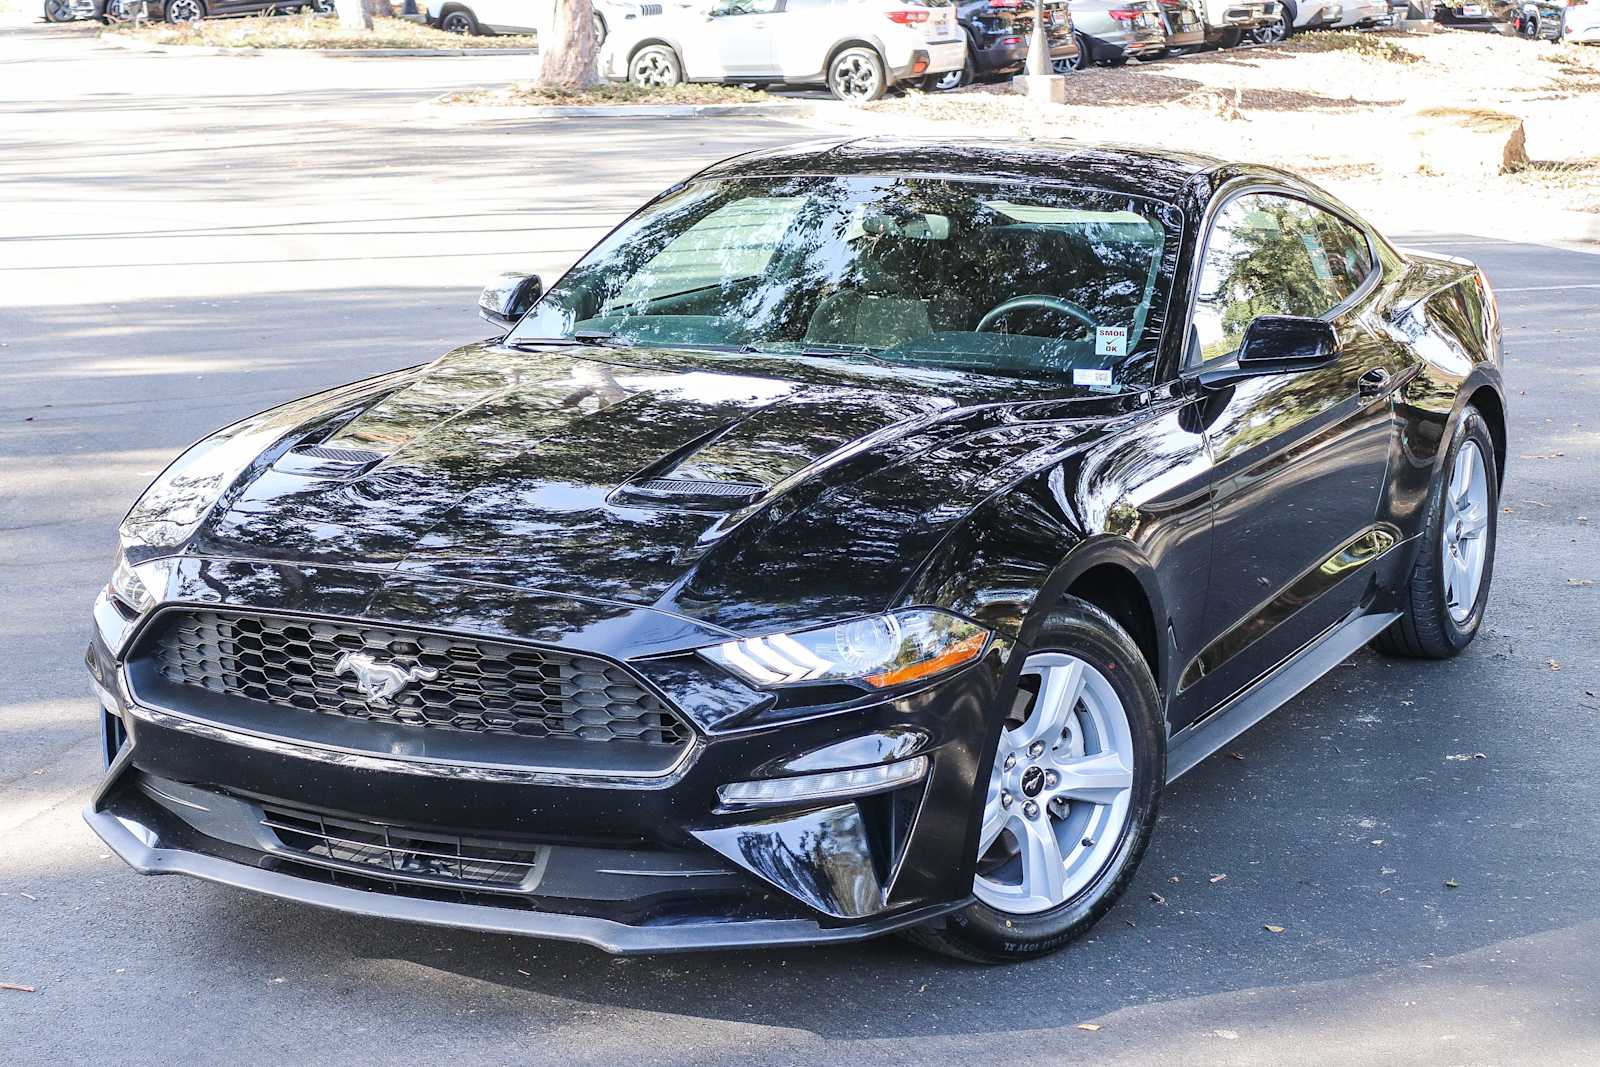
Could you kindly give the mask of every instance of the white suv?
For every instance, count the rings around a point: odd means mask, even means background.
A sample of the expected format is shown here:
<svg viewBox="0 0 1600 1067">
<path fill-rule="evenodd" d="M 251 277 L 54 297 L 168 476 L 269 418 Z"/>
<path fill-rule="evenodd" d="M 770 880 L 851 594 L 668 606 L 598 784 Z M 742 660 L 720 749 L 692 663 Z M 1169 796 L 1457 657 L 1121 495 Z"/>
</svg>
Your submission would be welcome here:
<svg viewBox="0 0 1600 1067">
<path fill-rule="evenodd" d="M 601 52 L 601 70 L 609 78 L 657 88 L 686 82 L 824 84 L 840 99 L 859 103 L 879 98 L 892 85 L 963 68 L 967 43 L 949 0 L 718 0 L 713 7 L 645 15 L 613 28 Z"/>
</svg>

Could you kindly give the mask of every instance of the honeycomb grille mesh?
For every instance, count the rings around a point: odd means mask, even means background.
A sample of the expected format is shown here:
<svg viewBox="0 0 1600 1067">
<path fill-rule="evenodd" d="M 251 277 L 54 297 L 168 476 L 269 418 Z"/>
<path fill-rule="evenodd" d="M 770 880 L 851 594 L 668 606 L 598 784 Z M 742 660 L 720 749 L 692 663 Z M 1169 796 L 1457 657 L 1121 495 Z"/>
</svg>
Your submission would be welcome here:
<svg viewBox="0 0 1600 1067">
<path fill-rule="evenodd" d="M 172 613 L 158 631 L 153 652 L 157 669 L 172 684 L 304 711 L 418 727 L 478 733 L 683 747 L 692 741 L 688 726 L 625 669 L 596 658 L 481 640 L 463 635 L 439 635 L 343 621 L 203 610 Z M 369 700 L 357 685 L 353 669 L 337 670 L 346 654 L 370 657 L 376 664 L 411 671 L 417 676 L 386 700 Z"/>
</svg>

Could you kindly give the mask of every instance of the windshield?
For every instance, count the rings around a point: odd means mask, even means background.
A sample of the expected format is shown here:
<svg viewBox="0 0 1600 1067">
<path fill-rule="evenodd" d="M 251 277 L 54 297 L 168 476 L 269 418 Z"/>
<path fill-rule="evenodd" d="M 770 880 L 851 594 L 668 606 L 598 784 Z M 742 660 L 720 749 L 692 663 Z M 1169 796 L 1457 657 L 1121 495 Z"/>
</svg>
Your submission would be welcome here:
<svg viewBox="0 0 1600 1067">
<path fill-rule="evenodd" d="M 509 337 L 511 343 L 548 339 L 720 349 L 777 356 L 823 356 L 1053 378 L 1100 389 L 1149 383 L 1178 238 L 1175 208 L 1139 198 L 1064 187 L 890 176 L 849 177 L 808 175 L 701 181 L 652 204 L 608 237 L 545 294 Z"/>
</svg>

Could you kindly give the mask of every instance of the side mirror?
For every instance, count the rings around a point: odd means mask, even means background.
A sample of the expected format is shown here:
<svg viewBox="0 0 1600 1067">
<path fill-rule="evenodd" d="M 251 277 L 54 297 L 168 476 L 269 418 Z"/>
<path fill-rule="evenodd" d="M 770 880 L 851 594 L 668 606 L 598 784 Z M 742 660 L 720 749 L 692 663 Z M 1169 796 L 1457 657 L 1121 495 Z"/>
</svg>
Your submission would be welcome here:
<svg viewBox="0 0 1600 1067">
<path fill-rule="evenodd" d="M 542 282 L 538 275 L 509 272 L 498 276 L 483 289 L 478 302 L 480 316 L 495 326 L 508 329 L 516 324 L 541 296 L 543 292 Z"/>
<path fill-rule="evenodd" d="M 1204 390 L 1222 389 L 1240 381 L 1265 375 L 1286 374 L 1330 365 L 1338 356 L 1338 337 L 1331 324 L 1320 318 L 1266 315 L 1257 317 L 1248 326 L 1234 365 L 1201 371 L 1197 377 L 1199 386 Z"/>
</svg>

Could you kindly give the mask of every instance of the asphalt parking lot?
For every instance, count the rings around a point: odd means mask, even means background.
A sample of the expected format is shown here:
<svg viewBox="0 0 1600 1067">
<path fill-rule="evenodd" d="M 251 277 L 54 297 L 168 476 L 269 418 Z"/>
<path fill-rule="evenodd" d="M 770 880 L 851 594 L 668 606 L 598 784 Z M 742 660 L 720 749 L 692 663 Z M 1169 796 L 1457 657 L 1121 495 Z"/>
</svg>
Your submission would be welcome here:
<svg viewBox="0 0 1600 1067">
<path fill-rule="evenodd" d="M 1406 234 L 1409 242 L 1477 258 L 1498 288 L 1505 323 L 1512 440 L 1488 628 L 1462 658 L 1425 665 L 1360 655 L 1173 787 L 1136 885 L 1089 940 L 1051 959 L 1001 969 L 955 965 L 895 941 L 816 950 L 615 959 L 586 948 L 357 919 L 186 880 L 138 878 L 108 855 L 77 815 L 99 773 L 95 719 L 81 662 L 90 598 L 107 577 L 117 521 L 138 491 L 179 448 L 211 428 L 308 391 L 426 359 L 485 332 L 471 309 L 478 282 L 500 269 L 558 270 L 647 194 L 717 157 L 813 133 L 766 120 L 452 121 L 421 106 L 442 87 L 492 83 L 524 73 L 504 60 L 433 60 L 420 72 L 309 57 L 178 58 L 108 51 L 83 33 L 6 28 L 0 40 L 0 652 L 0 980 L 37 991 L 0 990 L 0 1060 L 10 1063 L 242 1063 L 877 1064 L 966 1062 L 1591 1064 L 1600 1061 L 1600 669 L 1600 255 L 1450 234 Z"/>
</svg>

